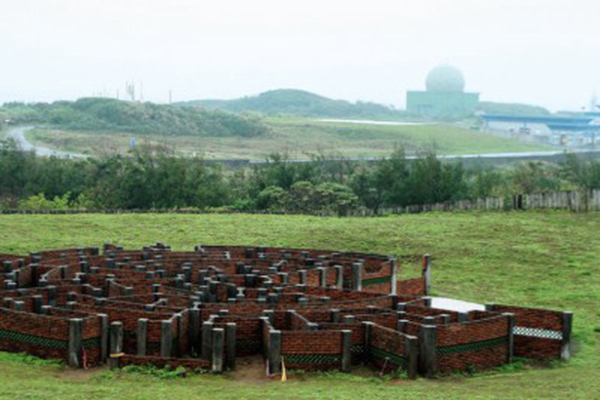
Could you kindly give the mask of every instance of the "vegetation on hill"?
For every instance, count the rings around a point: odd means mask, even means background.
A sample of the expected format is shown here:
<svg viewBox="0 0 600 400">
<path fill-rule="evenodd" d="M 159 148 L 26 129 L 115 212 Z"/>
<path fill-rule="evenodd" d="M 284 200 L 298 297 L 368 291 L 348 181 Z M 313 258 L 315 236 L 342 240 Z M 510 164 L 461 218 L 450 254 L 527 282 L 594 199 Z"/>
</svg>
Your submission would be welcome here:
<svg viewBox="0 0 600 400">
<path fill-rule="evenodd" d="M 245 112 L 258 113 L 271 116 L 280 115 L 303 117 L 338 118 L 383 119 L 402 119 L 406 116 L 404 112 L 384 105 L 370 102 L 360 102 L 353 103 L 342 100 L 336 100 L 305 91 L 289 89 L 280 89 L 262 93 L 258 95 L 229 100 L 199 100 L 177 103 L 182 106 L 198 106 L 210 109 L 219 109 L 238 113 Z"/>
<path fill-rule="evenodd" d="M 477 108 L 487 114 L 501 114 L 516 115 L 539 116 L 547 116 L 551 114 L 549 110 L 539 106 L 525 104 L 513 103 L 485 102 L 481 102 Z"/>
<path fill-rule="evenodd" d="M 0 253 L 28 254 L 32 250 L 97 245 L 111 241 L 130 249 L 161 241 L 171 244 L 174 250 L 191 250 L 195 244 L 220 245 L 274 246 L 354 251 L 414 256 L 429 252 L 433 257 L 433 295 L 484 303 L 513 304 L 574 312 L 574 356 L 570 362 L 539 365 L 522 361 L 492 372 L 477 372 L 472 376 L 455 375 L 432 380 L 393 380 L 360 370 L 352 374 L 333 373 L 313 374 L 289 371 L 286 383 L 264 379 L 264 367 L 249 371 L 244 363 L 238 363 L 238 371 L 224 376 L 188 374 L 186 378 L 166 379 L 143 373 L 73 370 L 14 354 L 0 353 L 0 398 L 47 399 L 115 398 L 122 399 L 212 398 L 311 399 L 317 398 L 438 399 L 597 399 L 600 392 L 600 316 L 598 309 L 600 278 L 600 237 L 597 233 L 600 222 L 600 213 L 540 212 L 478 213 L 436 213 L 375 218 L 321 218 L 297 216 L 201 215 L 28 215 L 0 216 Z M 419 266 L 403 261 L 400 276 L 419 274 Z"/>
<path fill-rule="evenodd" d="M 241 137 L 254 137 L 267 133 L 267 128 L 257 117 L 236 115 L 215 110 L 192 109 L 147 103 L 130 102 L 104 98 L 83 98 L 74 102 L 58 101 L 50 104 L 46 103 L 25 104 L 21 103 L 8 103 L 0 108 L 0 120 L 10 120 L 12 124 L 43 124 L 68 130 L 112 132 L 123 132 L 141 134 L 159 134 L 165 136 Z"/>
</svg>

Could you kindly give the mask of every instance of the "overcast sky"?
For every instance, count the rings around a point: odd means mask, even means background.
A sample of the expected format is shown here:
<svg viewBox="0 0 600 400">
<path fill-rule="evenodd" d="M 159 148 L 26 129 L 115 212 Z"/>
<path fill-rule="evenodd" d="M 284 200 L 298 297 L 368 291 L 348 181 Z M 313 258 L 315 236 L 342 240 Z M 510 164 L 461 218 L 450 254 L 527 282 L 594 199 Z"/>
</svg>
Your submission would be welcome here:
<svg viewBox="0 0 600 400">
<path fill-rule="evenodd" d="M 404 107 L 406 89 L 423 89 L 425 76 L 432 67 L 445 62 L 456 66 L 466 75 L 467 90 L 481 92 L 483 100 L 539 104 L 554 109 L 576 109 L 588 105 L 594 92 L 600 90 L 600 1 L 594 0 L 293 0 L 0 0 L 0 101 L 47 101 L 83 97 L 103 92 L 107 95 L 123 94 L 126 80 L 143 82 L 145 101 L 166 102 L 171 89 L 174 101 L 204 98 L 233 98 L 278 88 L 300 88 L 338 99 L 374 101 Z"/>
</svg>

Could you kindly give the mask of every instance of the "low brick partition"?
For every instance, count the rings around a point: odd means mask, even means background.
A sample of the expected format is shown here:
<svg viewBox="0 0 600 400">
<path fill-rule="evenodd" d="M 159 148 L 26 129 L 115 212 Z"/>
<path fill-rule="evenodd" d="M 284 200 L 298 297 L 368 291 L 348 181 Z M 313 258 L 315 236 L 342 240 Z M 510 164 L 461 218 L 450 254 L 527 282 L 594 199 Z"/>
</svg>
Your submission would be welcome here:
<svg viewBox="0 0 600 400">
<path fill-rule="evenodd" d="M 27 256 L 0 254 L 0 350 L 26 353 L 46 358 L 63 360 L 76 369 L 108 363 L 111 368 L 133 365 L 211 370 L 218 373 L 235 368 L 238 357 L 262 355 L 268 375 L 279 374 L 284 364 L 288 369 L 350 371 L 355 365 L 366 365 L 383 374 L 396 373 L 412 378 L 471 369 L 481 370 L 512 362 L 513 356 L 537 358 L 569 358 L 572 314 L 554 311 L 496 305 L 489 305 L 486 310 L 464 313 L 433 308 L 427 295 L 431 285 L 431 257 L 424 256 L 422 277 L 401 280 L 401 269 L 395 257 L 374 254 L 320 250 L 230 246 L 196 246 L 193 251 L 176 252 L 166 245 L 158 243 L 138 250 L 127 250 L 111 244 L 96 247 L 34 252 Z"/>
</svg>

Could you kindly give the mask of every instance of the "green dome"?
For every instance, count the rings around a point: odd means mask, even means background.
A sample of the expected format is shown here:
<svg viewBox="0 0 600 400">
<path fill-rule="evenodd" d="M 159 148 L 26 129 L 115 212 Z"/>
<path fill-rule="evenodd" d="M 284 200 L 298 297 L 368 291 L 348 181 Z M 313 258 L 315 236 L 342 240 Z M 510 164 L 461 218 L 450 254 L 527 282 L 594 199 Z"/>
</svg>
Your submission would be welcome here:
<svg viewBox="0 0 600 400">
<path fill-rule="evenodd" d="M 426 85 L 427 91 L 436 92 L 463 92 L 465 87 L 465 79 L 461 71 L 454 67 L 447 65 L 442 65 L 431 70 L 426 79 Z"/>
</svg>

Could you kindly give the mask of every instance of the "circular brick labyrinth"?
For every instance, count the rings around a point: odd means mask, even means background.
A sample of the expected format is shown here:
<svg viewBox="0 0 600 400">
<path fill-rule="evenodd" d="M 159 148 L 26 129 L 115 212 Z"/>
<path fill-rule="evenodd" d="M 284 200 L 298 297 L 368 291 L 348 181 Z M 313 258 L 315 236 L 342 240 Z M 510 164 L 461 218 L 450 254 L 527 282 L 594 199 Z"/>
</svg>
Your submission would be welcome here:
<svg viewBox="0 0 600 400">
<path fill-rule="evenodd" d="M 513 356 L 540 358 L 569 358 L 572 313 L 489 304 L 484 311 L 459 312 L 432 308 L 428 292 L 430 284 L 430 257 L 424 256 L 422 277 L 403 280 L 396 259 L 383 255 L 315 250 L 220 246 L 196 246 L 192 252 L 176 252 L 161 243 L 135 251 L 105 244 L 101 255 L 98 248 L 82 248 L 32 253 L 28 256 L 0 254 L 1 267 L 0 350 L 27 353 L 46 358 L 62 359 L 74 367 L 88 367 L 106 363 L 113 367 L 130 365 L 181 366 L 191 369 L 207 369 L 217 372 L 235 369 L 238 357 L 263 355 L 268 376 L 279 374 L 283 365 L 288 369 L 350 371 L 354 365 L 367 365 L 382 373 L 398 373 L 409 378 L 472 369 L 482 370 L 511 362 Z"/>
</svg>

